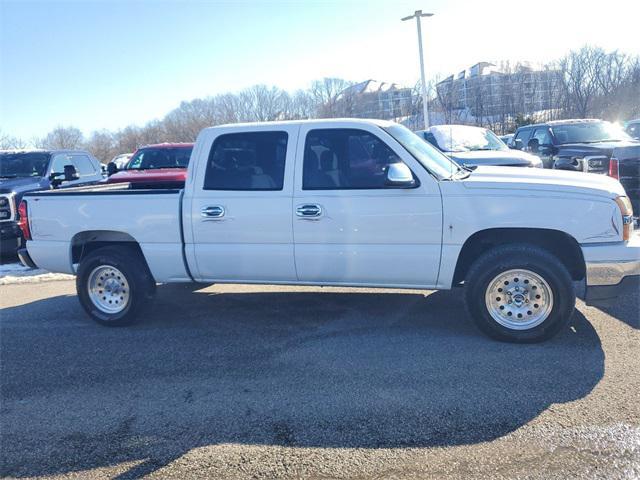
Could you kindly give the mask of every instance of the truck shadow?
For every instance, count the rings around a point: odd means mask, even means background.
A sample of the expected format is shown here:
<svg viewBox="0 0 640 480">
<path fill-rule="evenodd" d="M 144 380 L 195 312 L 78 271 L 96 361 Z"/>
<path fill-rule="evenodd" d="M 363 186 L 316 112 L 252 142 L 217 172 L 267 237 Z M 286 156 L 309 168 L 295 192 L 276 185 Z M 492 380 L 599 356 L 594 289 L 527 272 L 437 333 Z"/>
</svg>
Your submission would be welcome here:
<svg viewBox="0 0 640 480">
<path fill-rule="evenodd" d="M 124 329 L 108 329 L 93 324 L 85 317 L 73 296 L 58 297 L 2 310 L 2 412 L 3 476 L 25 477 L 79 472 L 134 461 L 140 462 L 118 478 L 136 478 L 154 472 L 196 448 L 222 444 L 265 445 L 331 448 L 422 448 L 479 443 L 502 437 L 531 421 L 552 404 L 572 401 L 588 395 L 604 374 L 604 355 L 598 334 L 578 310 L 568 328 L 551 341 L 534 345 L 514 345 L 491 341 L 479 333 L 468 319 L 458 292 L 416 293 L 336 293 L 316 289 L 304 292 L 192 293 L 186 288 L 160 287 L 157 303 L 140 324 Z M 45 315 L 47 310 L 68 312 L 66 317 Z"/>
<path fill-rule="evenodd" d="M 618 297 L 610 305 L 595 307 L 613 317 L 621 321 L 638 330 L 640 330 L 640 292 L 634 292 Z"/>
</svg>

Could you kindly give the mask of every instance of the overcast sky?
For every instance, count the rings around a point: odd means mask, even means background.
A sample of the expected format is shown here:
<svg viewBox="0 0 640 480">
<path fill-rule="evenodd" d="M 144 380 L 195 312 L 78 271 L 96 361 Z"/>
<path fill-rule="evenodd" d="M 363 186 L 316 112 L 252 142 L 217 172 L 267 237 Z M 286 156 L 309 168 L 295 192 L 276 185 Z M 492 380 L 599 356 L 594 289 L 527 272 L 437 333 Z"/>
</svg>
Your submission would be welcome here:
<svg viewBox="0 0 640 480">
<path fill-rule="evenodd" d="M 330 75 L 356 81 L 371 78 L 413 86 L 419 77 L 415 22 L 400 22 L 400 18 L 419 8 L 437 14 L 424 22 L 427 76 L 447 75 L 483 60 L 527 60 L 535 63 L 551 60 L 587 43 L 640 55 L 640 0 L 610 0 L 606 2 L 563 0 L 537 0 L 533 2 L 500 0 L 439 0 L 289 1 L 222 2 L 218 1 L 111 1 L 41 2 L 0 0 L 0 130 L 24 138 L 43 135 L 57 125 L 75 125 L 87 134 L 94 129 L 115 129 L 160 118 L 182 101 L 238 90 L 259 82 L 287 89 L 306 88 L 312 80 Z"/>
</svg>

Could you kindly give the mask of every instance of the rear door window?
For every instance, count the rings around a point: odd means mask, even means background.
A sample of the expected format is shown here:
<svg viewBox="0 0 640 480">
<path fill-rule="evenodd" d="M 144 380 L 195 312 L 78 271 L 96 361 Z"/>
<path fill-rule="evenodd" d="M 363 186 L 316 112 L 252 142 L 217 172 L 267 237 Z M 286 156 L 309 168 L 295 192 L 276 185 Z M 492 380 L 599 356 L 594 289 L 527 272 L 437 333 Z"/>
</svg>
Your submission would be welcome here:
<svg viewBox="0 0 640 480">
<path fill-rule="evenodd" d="M 287 149 L 288 133 L 280 131 L 248 132 L 224 134 L 216 138 L 212 146 L 208 160 L 204 183 L 204 190 L 238 190 L 243 191 L 282 190 L 284 182 L 285 162 Z"/>
<path fill-rule="evenodd" d="M 92 176 L 97 174 L 93 163 L 90 158 L 86 155 L 73 155 L 71 159 L 72 163 L 74 166 L 78 175 L 81 177 Z"/>
</svg>

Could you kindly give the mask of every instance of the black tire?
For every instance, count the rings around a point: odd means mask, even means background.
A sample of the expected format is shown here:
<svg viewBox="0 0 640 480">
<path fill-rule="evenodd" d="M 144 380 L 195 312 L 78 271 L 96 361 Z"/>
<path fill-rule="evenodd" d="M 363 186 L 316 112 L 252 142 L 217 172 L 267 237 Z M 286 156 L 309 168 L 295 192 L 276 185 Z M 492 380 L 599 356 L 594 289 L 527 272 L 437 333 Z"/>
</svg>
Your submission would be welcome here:
<svg viewBox="0 0 640 480">
<path fill-rule="evenodd" d="M 76 279 L 76 287 L 79 300 L 83 308 L 97 323 L 107 326 L 124 326 L 129 325 L 136 321 L 138 315 L 155 293 L 155 283 L 144 260 L 141 255 L 136 249 L 125 246 L 109 246 L 97 249 L 88 254 L 80 263 Z M 89 278 L 93 270 L 101 266 L 111 266 L 118 270 L 124 275 L 129 288 L 128 300 L 124 309 L 116 313 L 111 313 L 101 310 L 91 299 L 89 292 Z"/>
<path fill-rule="evenodd" d="M 518 343 L 531 343 L 544 341 L 552 337 L 566 325 L 573 313 L 575 306 L 575 292 L 571 276 L 560 260 L 549 252 L 536 246 L 525 244 L 514 244 L 495 247 L 478 258 L 471 266 L 465 280 L 466 302 L 469 313 L 480 330 L 496 340 Z M 552 308 L 544 320 L 539 324 L 527 329 L 521 330 L 506 327 L 493 318 L 485 300 L 487 290 L 494 279 L 502 273 L 516 269 L 527 270 L 536 274 L 545 281 L 550 288 L 553 295 Z"/>
</svg>

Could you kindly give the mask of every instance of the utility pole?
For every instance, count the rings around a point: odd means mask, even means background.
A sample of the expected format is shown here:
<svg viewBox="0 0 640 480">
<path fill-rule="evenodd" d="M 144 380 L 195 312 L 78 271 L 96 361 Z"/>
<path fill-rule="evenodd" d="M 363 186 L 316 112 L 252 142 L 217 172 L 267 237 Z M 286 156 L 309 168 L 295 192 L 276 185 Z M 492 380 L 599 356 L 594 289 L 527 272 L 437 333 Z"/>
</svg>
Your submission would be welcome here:
<svg viewBox="0 0 640 480">
<path fill-rule="evenodd" d="M 416 20 L 418 37 L 419 55 L 421 75 L 423 105 L 424 127 L 425 129 L 429 128 L 428 104 L 427 89 L 426 85 L 424 64 L 422 39 L 421 22 L 421 17 L 430 17 L 434 15 L 433 13 L 423 13 L 422 10 L 416 10 L 413 15 L 402 18 L 401 21 L 406 21 L 415 18 Z"/>
</svg>

